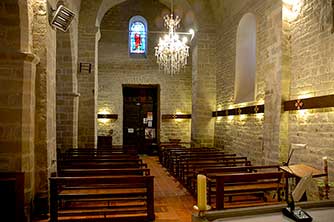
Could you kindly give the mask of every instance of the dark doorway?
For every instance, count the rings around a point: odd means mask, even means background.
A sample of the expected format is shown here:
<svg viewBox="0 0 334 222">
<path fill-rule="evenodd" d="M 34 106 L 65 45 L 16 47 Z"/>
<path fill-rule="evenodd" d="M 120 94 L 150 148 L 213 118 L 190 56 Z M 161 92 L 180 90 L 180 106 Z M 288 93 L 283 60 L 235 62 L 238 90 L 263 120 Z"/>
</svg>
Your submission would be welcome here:
<svg viewBox="0 0 334 222">
<path fill-rule="evenodd" d="M 159 123 L 158 119 L 159 105 L 158 107 L 159 85 L 123 85 L 123 143 L 125 147 L 134 147 L 138 153 L 143 154 L 153 154 L 156 152 L 157 144 L 159 136 Z"/>
</svg>

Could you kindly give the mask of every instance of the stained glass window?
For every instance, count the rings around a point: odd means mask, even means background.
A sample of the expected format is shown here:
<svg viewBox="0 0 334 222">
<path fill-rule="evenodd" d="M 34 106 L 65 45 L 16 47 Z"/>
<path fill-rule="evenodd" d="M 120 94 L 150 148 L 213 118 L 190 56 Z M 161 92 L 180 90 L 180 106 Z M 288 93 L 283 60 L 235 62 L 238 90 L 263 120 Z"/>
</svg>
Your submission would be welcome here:
<svg viewBox="0 0 334 222">
<path fill-rule="evenodd" d="M 143 17 L 139 16 L 135 16 L 131 18 L 129 26 L 129 49 L 130 55 L 137 54 L 141 54 L 146 55 L 147 47 L 147 25 L 146 21 Z"/>
</svg>

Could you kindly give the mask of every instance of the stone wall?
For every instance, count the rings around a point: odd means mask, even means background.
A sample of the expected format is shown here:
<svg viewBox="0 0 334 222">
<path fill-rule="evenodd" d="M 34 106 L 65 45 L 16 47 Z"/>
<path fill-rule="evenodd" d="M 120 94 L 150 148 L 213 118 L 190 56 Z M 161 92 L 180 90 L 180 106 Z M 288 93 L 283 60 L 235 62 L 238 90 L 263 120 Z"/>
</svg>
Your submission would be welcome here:
<svg viewBox="0 0 334 222">
<path fill-rule="evenodd" d="M 106 123 L 98 122 L 98 135 L 108 134 L 109 130 L 113 129 L 113 144 L 122 144 L 123 136 L 122 128 L 123 116 L 123 107 L 122 84 L 145 84 L 160 85 L 160 114 L 174 114 L 178 112 L 187 114 L 191 114 L 191 96 L 192 92 L 191 73 L 191 61 L 188 59 L 189 64 L 183 73 L 172 76 L 160 72 L 154 54 L 154 49 L 161 34 L 153 33 L 156 31 L 162 31 L 166 30 L 162 25 L 162 17 L 165 12 L 168 12 L 166 7 L 156 1 L 127 1 L 116 6 L 109 10 L 101 22 L 101 39 L 99 43 L 99 69 L 98 80 L 99 84 L 98 97 L 98 111 L 106 110 L 111 113 L 120 115 L 116 121 L 112 120 Z M 128 23 L 131 17 L 137 15 L 141 15 L 147 20 L 149 33 L 148 38 L 148 51 L 147 58 L 130 58 L 128 52 Z M 167 141 L 171 137 L 176 137 L 188 142 L 190 141 L 190 130 L 191 120 L 183 120 L 180 122 L 168 121 L 160 121 L 161 126 L 160 131 L 161 141 Z M 180 18 L 184 18 L 182 14 Z M 182 26 L 179 30 L 178 31 L 182 30 Z"/>
<path fill-rule="evenodd" d="M 334 36 L 332 32 L 333 25 L 332 22 L 333 11 L 332 10 L 331 1 L 304 0 L 300 0 L 300 10 L 296 17 L 289 20 L 291 27 L 289 35 L 291 47 L 291 76 L 290 95 L 289 99 L 299 99 L 308 97 L 328 95 L 334 93 Z M 332 177 L 334 174 L 334 130 L 334 108 L 327 108 L 325 109 L 315 109 L 299 111 L 290 111 L 288 119 L 288 138 L 290 143 L 304 143 L 308 145 L 306 151 L 296 152 L 292 162 L 304 162 L 320 168 L 322 168 L 322 156 L 328 156 L 329 168 Z"/>
<path fill-rule="evenodd" d="M 278 87 L 280 83 L 281 39 L 281 1 L 239 1 L 235 1 L 213 2 L 214 14 L 216 19 L 219 23 L 217 27 L 218 32 L 217 51 L 218 59 L 217 64 L 217 110 L 228 109 L 234 107 L 241 107 L 253 104 L 263 104 L 265 101 L 265 118 L 262 114 L 254 115 L 244 115 L 232 117 L 221 117 L 216 119 L 215 134 L 215 144 L 219 147 L 223 147 L 229 151 L 248 156 L 254 163 L 277 162 L 279 149 L 278 139 L 276 138 L 279 134 L 280 94 L 280 88 Z M 256 42 L 256 88 L 255 101 L 242 104 L 234 104 L 234 97 L 235 64 L 236 50 L 236 39 L 239 22 L 245 13 L 253 13 L 256 18 L 257 33 Z"/>
<path fill-rule="evenodd" d="M 78 137 L 78 109 L 79 95 L 77 91 L 77 76 L 78 58 L 77 60 L 78 52 L 78 26 L 80 6 L 80 1 L 76 0 L 77 1 L 68 1 L 65 6 L 67 7 L 75 13 L 75 17 L 71 24 L 70 28 L 67 32 L 57 31 L 57 76 L 56 74 L 57 94 L 56 114 L 57 122 L 57 149 L 63 149 L 77 147 Z"/>
<path fill-rule="evenodd" d="M 34 130 L 35 124 L 34 120 L 35 104 L 35 82 L 36 64 L 39 60 L 37 56 L 31 52 L 32 40 L 31 32 L 32 22 L 33 6 L 31 1 L 20 1 L 6 0 L 1 2 L 0 7 L 0 21 L 1 19 L 0 30 L 1 45 L 0 52 L 0 147 L 0 171 L 25 172 L 25 183 L 24 187 L 25 201 L 25 209 L 26 219 L 29 219 L 31 201 L 34 194 L 34 187 L 35 183 L 34 172 Z"/>
</svg>

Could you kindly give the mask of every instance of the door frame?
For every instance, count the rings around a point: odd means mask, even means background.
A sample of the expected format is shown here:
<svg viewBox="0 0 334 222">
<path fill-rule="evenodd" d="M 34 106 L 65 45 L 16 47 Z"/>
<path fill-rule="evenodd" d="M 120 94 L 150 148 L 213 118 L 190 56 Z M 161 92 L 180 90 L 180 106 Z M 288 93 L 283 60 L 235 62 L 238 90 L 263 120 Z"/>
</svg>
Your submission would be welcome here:
<svg viewBox="0 0 334 222">
<path fill-rule="evenodd" d="M 122 109 L 123 120 L 122 125 L 123 125 L 122 129 L 122 133 L 124 139 L 124 131 L 123 132 L 124 123 L 124 96 L 123 91 L 124 93 L 124 88 L 143 89 L 150 89 L 155 88 L 157 92 L 157 102 L 156 100 L 157 106 L 157 127 L 156 132 L 157 142 L 157 146 L 160 142 L 160 121 L 161 117 L 160 110 L 160 84 L 122 84 L 122 104 L 123 102 Z M 123 138 L 123 146 L 124 144 L 124 140 Z"/>
</svg>

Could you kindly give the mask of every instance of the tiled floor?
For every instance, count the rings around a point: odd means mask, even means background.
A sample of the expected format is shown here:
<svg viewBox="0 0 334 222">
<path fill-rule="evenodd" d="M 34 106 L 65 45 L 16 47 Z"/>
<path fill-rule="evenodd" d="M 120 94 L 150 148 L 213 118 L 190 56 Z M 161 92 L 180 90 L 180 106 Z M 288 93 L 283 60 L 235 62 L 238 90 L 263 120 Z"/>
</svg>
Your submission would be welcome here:
<svg viewBox="0 0 334 222">
<path fill-rule="evenodd" d="M 155 176 L 154 180 L 154 184 L 155 214 L 156 218 L 155 222 L 191 222 L 191 216 L 194 211 L 192 208 L 195 203 L 195 200 L 183 186 L 178 183 L 176 179 L 168 174 L 165 168 L 162 167 L 159 162 L 158 157 L 154 156 L 142 156 L 143 160 L 148 164 L 148 167 L 151 171 L 151 175 Z M 33 220 L 33 222 L 46 222 L 49 220 L 45 219 L 46 220 Z"/>
<path fill-rule="evenodd" d="M 157 157 L 147 156 L 143 157 L 143 159 L 148 165 L 151 170 L 151 175 L 155 176 L 155 204 L 156 222 L 191 222 L 192 207 L 195 203 L 194 199 L 184 187 L 178 183 L 176 179 L 168 174 L 165 168 L 161 167 Z"/>
</svg>

